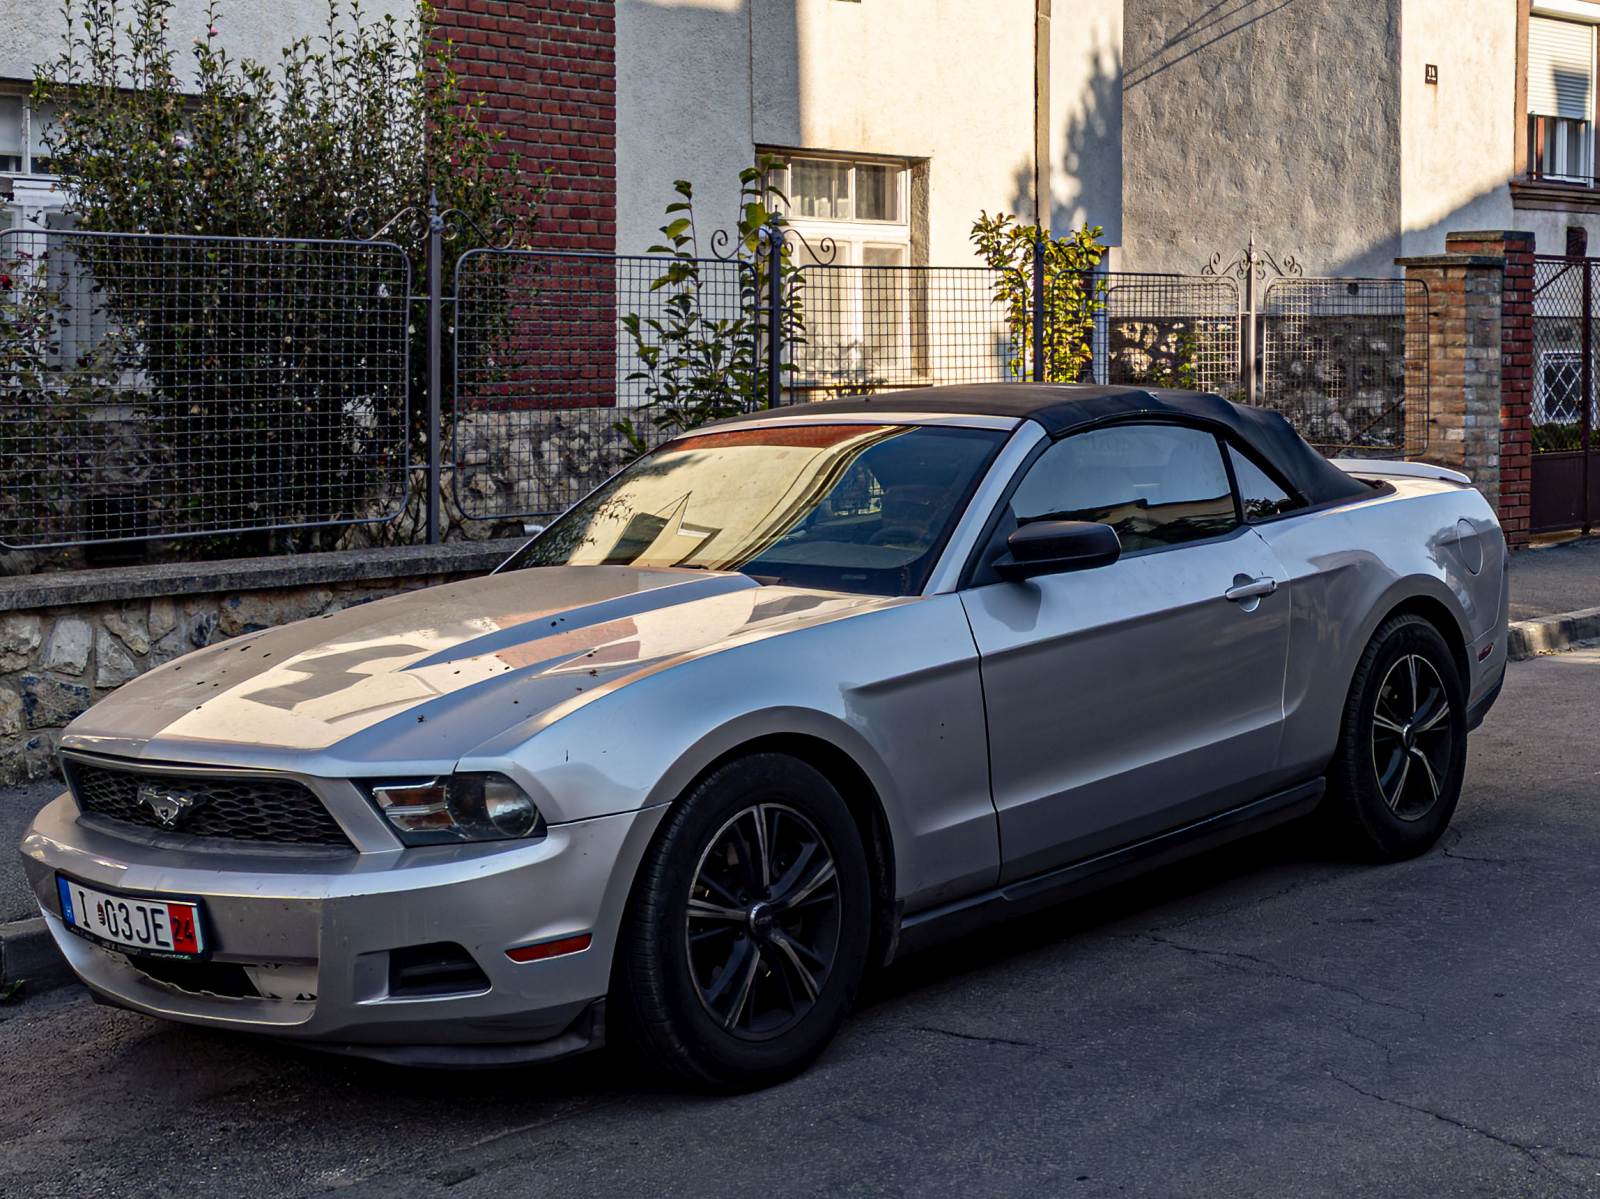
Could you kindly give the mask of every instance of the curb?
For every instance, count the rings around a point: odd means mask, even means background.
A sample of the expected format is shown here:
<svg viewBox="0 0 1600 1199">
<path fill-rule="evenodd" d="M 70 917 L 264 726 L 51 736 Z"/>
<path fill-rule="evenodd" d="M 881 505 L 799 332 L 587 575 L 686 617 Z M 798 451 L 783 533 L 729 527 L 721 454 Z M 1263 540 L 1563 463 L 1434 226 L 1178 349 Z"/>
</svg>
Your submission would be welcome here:
<svg viewBox="0 0 1600 1199">
<path fill-rule="evenodd" d="M 0 923 L 0 992 L 18 983 L 25 983 L 27 992 L 34 993 L 51 989 L 71 981 L 73 977 L 71 970 L 40 917 Z"/>
<path fill-rule="evenodd" d="M 1508 659 L 1515 661 L 1571 649 L 1584 642 L 1600 639 L 1600 606 L 1531 620 L 1511 622 L 1508 631 Z"/>
</svg>

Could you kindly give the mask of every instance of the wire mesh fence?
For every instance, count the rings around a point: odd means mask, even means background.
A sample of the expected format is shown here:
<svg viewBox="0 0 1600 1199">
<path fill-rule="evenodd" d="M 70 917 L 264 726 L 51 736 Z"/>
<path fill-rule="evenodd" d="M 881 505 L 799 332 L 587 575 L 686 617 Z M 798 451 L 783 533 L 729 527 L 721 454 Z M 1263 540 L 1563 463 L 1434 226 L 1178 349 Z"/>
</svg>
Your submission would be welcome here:
<svg viewBox="0 0 1600 1199">
<path fill-rule="evenodd" d="M 1240 317 L 1239 288 L 1233 280 L 1219 277 L 1115 272 L 1101 275 L 1092 350 L 1092 378 L 1101 383 L 1172 387 L 1215 392 L 1240 399 Z"/>
<path fill-rule="evenodd" d="M 1019 376 L 1004 304 L 996 296 L 1001 273 L 987 268 L 950 268 L 886 265 L 832 265 L 813 263 L 804 266 L 798 291 L 801 328 L 787 356 L 793 368 L 782 389 L 784 403 L 869 393 L 884 389 L 1011 380 Z"/>
<path fill-rule="evenodd" d="M 15 549 L 386 520 L 399 510 L 405 493 L 408 261 L 400 247 L 386 243 L 104 234 L 39 229 L 0 232 L 0 527 L 0 543 Z"/>
<path fill-rule="evenodd" d="M 1399 457 L 1426 447 L 1429 417 L 1428 292 L 1420 279 L 1279 278 L 1267 285 L 1260 315 L 1261 355 L 1260 403 L 1283 413 L 1306 439 L 1323 451 L 1373 457 Z"/>
<path fill-rule="evenodd" d="M 459 256 L 449 290 L 433 268 L 424 295 L 413 290 L 407 254 L 394 243 L 92 234 L 33 230 L 0 234 L 0 545 L 36 547 L 382 521 L 406 509 L 408 480 L 435 443 L 443 446 L 443 476 L 417 492 L 432 503 L 448 487 L 459 521 L 515 522 L 554 516 L 647 447 L 703 421 L 771 405 L 939 384 L 1003 382 L 1032 377 L 1033 320 L 1044 307 L 1047 378 L 1208 390 L 1282 410 L 1315 445 L 1340 452 L 1397 453 L 1424 445 L 1427 419 L 1427 303 L 1423 285 L 1399 280 L 1275 280 L 1256 315 L 1232 278 L 1104 272 L 1036 298 L 1012 271 L 806 261 L 774 307 L 762 261 L 477 248 Z M 1574 421 L 1573 319 L 1541 309 L 1542 389 L 1552 429 Z M 408 373 L 437 314 L 446 339 L 440 372 Z M 443 431 L 407 410 L 411 384 L 442 399 Z M 1262 342 L 1259 389 L 1244 368 L 1256 320 Z M 1567 285 L 1549 284 L 1546 309 Z"/>
<path fill-rule="evenodd" d="M 481 521 L 557 514 L 683 420 L 736 413 L 764 403 L 759 394 L 756 287 L 752 269 L 742 262 L 708 259 L 488 249 L 470 251 L 458 261 L 455 285 L 455 356 L 451 486 L 462 514 Z"/>
</svg>

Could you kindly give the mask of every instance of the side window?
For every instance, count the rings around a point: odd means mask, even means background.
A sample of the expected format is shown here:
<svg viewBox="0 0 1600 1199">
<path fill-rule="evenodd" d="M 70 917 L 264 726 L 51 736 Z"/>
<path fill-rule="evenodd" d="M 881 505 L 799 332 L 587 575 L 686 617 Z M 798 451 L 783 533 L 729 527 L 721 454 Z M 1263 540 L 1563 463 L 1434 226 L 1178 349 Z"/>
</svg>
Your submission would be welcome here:
<svg viewBox="0 0 1600 1199">
<path fill-rule="evenodd" d="M 1298 508 L 1301 504 L 1276 483 L 1254 462 L 1229 444 L 1228 452 L 1240 498 L 1242 510 L 1246 521 L 1258 521 Z"/>
<path fill-rule="evenodd" d="M 1125 553 L 1179 544 L 1225 533 L 1237 524 L 1236 508 L 1219 444 L 1213 434 L 1173 424 L 1113 426 L 1069 436 L 1046 450 L 1034 464 L 1013 497 L 1011 507 L 1019 525 L 1045 519 L 1082 520 L 1108 524 L 1117 531 Z"/>
</svg>

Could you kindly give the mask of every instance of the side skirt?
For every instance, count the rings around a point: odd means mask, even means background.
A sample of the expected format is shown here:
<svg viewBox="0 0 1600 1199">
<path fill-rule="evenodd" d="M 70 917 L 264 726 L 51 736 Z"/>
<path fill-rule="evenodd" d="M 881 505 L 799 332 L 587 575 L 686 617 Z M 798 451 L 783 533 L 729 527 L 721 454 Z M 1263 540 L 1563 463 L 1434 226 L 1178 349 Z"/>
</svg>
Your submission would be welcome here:
<svg viewBox="0 0 1600 1199">
<path fill-rule="evenodd" d="M 1174 830 L 954 902 L 902 917 L 896 949 L 897 956 L 999 921 L 1027 914 L 1069 898 L 1098 889 L 1294 819 L 1313 810 L 1325 791 L 1325 781 L 1320 778 Z"/>
</svg>

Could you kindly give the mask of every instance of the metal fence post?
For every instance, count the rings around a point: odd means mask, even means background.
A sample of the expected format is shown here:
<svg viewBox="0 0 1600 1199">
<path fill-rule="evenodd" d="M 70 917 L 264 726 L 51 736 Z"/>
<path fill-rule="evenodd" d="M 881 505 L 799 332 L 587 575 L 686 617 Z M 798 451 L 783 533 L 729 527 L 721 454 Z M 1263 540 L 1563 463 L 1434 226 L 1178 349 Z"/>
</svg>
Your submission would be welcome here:
<svg viewBox="0 0 1600 1199">
<path fill-rule="evenodd" d="M 1045 346 L 1045 325 L 1047 318 L 1045 303 L 1045 233 L 1042 227 L 1036 227 L 1033 245 L 1032 268 L 1032 299 L 1033 309 L 1032 332 L 1032 381 L 1041 383 L 1046 381 Z"/>
<path fill-rule="evenodd" d="M 1257 299 L 1256 294 L 1257 256 L 1252 235 L 1248 244 L 1245 260 L 1244 290 L 1245 312 L 1244 316 L 1243 361 L 1242 365 L 1245 400 L 1248 405 L 1255 406 L 1258 401 L 1257 376 Z"/>
<path fill-rule="evenodd" d="M 442 321 L 442 299 L 441 264 L 444 223 L 435 189 L 429 188 L 427 269 L 428 279 L 428 372 L 427 477 L 426 540 L 428 544 L 439 544 L 441 539 L 440 516 L 441 492 L 440 452 L 441 420 L 440 386 Z"/>
<path fill-rule="evenodd" d="M 783 345 L 783 309 L 782 260 L 784 244 L 784 235 L 782 227 L 768 224 L 761 229 L 766 248 L 768 272 L 767 281 L 768 290 L 767 313 L 769 327 L 767 339 L 768 408 L 778 407 L 781 400 L 781 372 Z"/>
<path fill-rule="evenodd" d="M 1580 400 L 1581 497 L 1580 508 L 1583 535 L 1590 535 L 1592 520 L 1590 497 L 1592 410 L 1594 400 L 1593 353 L 1593 326 L 1595 318 L 1593 288 L 1594 261 L 1584 260 L 1582 264 Z"/>
</svg>

